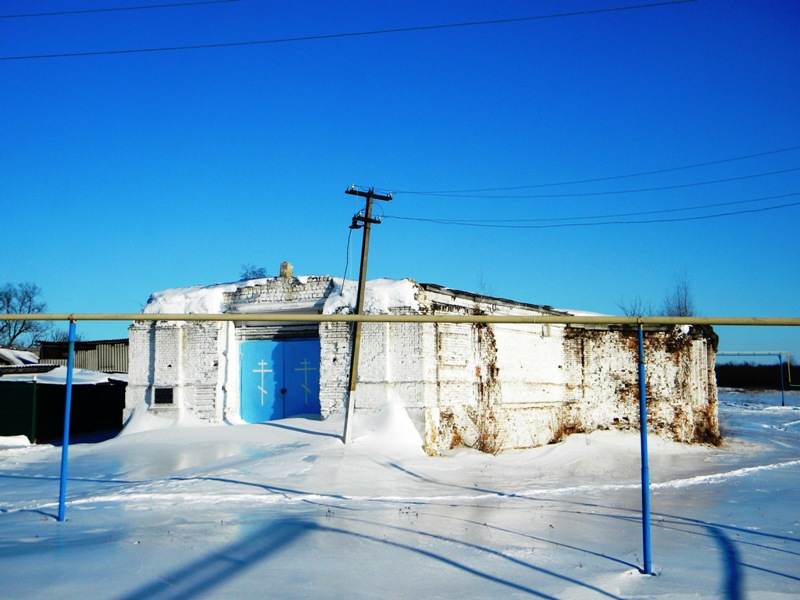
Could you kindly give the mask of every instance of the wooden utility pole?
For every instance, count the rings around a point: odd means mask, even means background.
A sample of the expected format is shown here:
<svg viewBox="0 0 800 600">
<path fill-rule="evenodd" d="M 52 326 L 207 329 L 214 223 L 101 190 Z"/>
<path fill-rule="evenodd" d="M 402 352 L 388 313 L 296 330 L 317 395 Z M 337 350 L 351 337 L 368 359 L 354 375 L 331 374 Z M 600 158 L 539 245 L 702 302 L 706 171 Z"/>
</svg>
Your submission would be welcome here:
<svg viewBox="0 0 800 600">
<path fill-rule="evenodd" d="M 347 194 L 365 198 L 367 203 L 362 217 L 360 212 L 353 217 L 351 229 L 364 228 L 363 236 L 359 278 L 355 314 L 359 315 L 363 314 L 366 289 L 367 266 L 371 225 L 380 223 L 380 219 L 372 218 L 372 208 L 374 200 L 390 201 L 392 198 L 391 194 L 387 195 L 375 194 L 372 187 L 366 192 L 356 189 L 354 185 L 344 191 Z M 355 399 L 362 322 L 354 322 L 351 349 L 351 361 L 349 379 L 349 390 L 346 409 L 343 441 L 346 445 L 350 438 Z M 345 284 L 343 279 L 342 286 L 342 292 Z"/>
</svg>

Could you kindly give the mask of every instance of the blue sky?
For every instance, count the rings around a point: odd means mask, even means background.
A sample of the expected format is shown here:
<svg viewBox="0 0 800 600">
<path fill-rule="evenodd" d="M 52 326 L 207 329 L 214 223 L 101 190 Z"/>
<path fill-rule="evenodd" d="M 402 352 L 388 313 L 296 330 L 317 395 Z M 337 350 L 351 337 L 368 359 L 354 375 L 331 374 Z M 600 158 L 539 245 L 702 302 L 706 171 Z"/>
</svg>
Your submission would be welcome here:
<svg viewBox="0 0 800 600">
<path fill-rule="evenodd" d="M 798 316 L 798 216 L 800 191 L 800 79 L 800 5 L 792 1 L 703 0 L 616 11 L 606 9 L 648 3 L 605 0 L 518 2 L 275 2 L 242 0 L 169 7 L 0 19 L 0 195 L 6 228 L 0 283 L 31 281 L 42 287 L 50 312 L 138 312 L 153 290 L 237 280 L 243 264 L 262 266 L 274 276 L 281 261 L 291 260 L 297 274 L 344 274 L 350 218 L 362 205 L 343 191 L 351 184 L 395 192 L 372 236 L 369 276 L 414 279 L 539 304 L 619 314 L 619 304 L 638 298 L 657 309 L 677 277 L 689 281 L 698 312 L 706 316 Z M 787 350 L 800 357 L 800 333 L 795 329 L 721 328 L 721 350 Z M 151 5 L 159 2 L 5 0 L 0 16 Z M 283 40 L 395 29 L 409 31 L 197 49 L 76 56 L 81 53 Z M 125 336 L 125 324 L 80 325 L 87 338 Z M 427 26 L 536 17 L 553 17 L 471 26 L 413 30 Z M 356 277 L 360 234 L 351 243 L 349 276 Z"/>
</svg>

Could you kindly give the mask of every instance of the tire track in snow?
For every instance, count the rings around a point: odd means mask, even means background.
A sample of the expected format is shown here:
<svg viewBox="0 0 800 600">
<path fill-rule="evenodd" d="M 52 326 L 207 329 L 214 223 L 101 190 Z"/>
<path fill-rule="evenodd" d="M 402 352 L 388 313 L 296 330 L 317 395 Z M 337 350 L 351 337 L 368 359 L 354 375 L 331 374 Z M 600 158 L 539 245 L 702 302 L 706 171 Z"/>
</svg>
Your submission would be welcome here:
<svg viewBox="0 0 800 600">
<path fill-rule="evenodd" d="M 510 492 L 480 490 L 480 493 L 468 494 L 392 495 L 378 496 L 294 492 L 285 490 L 268 490 L 269 486 L 259 486 L 265 489 L 264 494 L 242 493 L 215 493 L 211 490 L 199 492 L 186 492 L 175 486 L 168 490 L 129 490 L 90 495 L 83 498 L 68 499 L 67 504 L 74 507 L 102 503 L 115 503 L 128 504 L 131 509 L 144 509 L 156 502 L 182 503 L 188 505 L 217 505 L 233 503 L 245 503 L 264 506 L 282 504 L 295 504 L 305 502 L 317 503 L 327 501 L 372 503 L 377 502 L 440 502 L 494 500 L 501 498 L 514 498 L 525 499 L 610 491 L 638 490 L 641 483 L 585 485 L 555 488 L 541 488 Z M 651 483 L 650 490 L 675 489 L 699 485 L 711 485 L 723 483 L 730 479 L 743 477 L 762 472 L 800 466 L 800 459 L 737 469 L 726 472 Z M 0 512 L 6 513 L 47 509 L 58 505 L 56 501 L 43 504 L 0 507 Z M 166 481 L 154 481 L 137 487 L 163 487 Z M 180 481 L 192 483 L 203 479 L 187 478 Z"/>
<path fill-rule="evenodd" d="M 788 467 L 796 466 L 800 466 L 800 460 L 792 460 L 779 463 L 743 468 L 723 473 L 699 476 L 689 478 L 670 481 L 657 484 L 651 484 L 651 489 L 657 489 L 673 487 L 685 487 L 709 483 L 720 483 L 732 478 L 746 476 L 756 472 L 775 470 Z"/>
</svg>

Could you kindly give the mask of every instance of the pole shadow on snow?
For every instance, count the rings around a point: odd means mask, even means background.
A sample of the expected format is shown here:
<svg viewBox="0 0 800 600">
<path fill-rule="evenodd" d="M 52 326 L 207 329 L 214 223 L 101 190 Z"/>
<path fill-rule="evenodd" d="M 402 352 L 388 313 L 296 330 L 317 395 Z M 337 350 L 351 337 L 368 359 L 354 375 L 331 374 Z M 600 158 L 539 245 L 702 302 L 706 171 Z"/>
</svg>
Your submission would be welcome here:
<svg viewBox="0 0 800 600">
<path fill-rule="evenodd" d="M 758 531 L 741 527 L 712 523 L 696 519 L 658 513 L 653 513 L 655 527 L 672 529 L 697 536 L 711 537 L 722 552 L 722 567 L 725 574 L 725 588 L 726 598 L 739 600 L 742 596 L 741 587 L 741 567 L 747 568 L 792 580 L 800 581 L 800 577 L 794 575 L 749 564 L 739 560 L 736 546 L 752 546 L 783 554 L 800 556 L 800 552 L 742 539 L 731 540 L 724 531 L 733 531 L 738 535 L 744 535 L 785 542 L 800 542 L 799 538 Z M 556 504 L 570 504 L 595 509 L 600 508 L 617 513 L 600 513 L 561 509 L 560 512 L 567 512 L 599 518 L 616 519 L 637 524 L 641 522 L 641 510 L 617 506 L 611 507 L 589 502 L 577 502 L 559 498 L 551 498 L 543 494 L 537 497 L 437 481 L 414 472 L 396 463 L 388 463 L 389 467 L 400 471 L 415 479 L 441 486 L 491 494 L 501 498 L 514 498 L 523 500 L 544 501 Z M 607 556 L 601 553 L 516 532 L 510 532 L 555 545 L 584 552 L 636 568 L 638 567 L 619 559 Z M 682 530 L 681 526 L 693 527 L 693 531 Z M 619 510 L 631 514 L 619 514 Z"/>
<path fill-rule="evenodd" d="M 483 527 L 502 533 L 508 533 L 526 539 L 565 549 L 572 550 L 614 562 L 626 567 L 639 570 L 639 566 L 633 563 L 589 549 L 540 537 L 527 533 L 516 531 L 482 522 L 446 515 L 437 514 L 436 517 L 440 519 L 448 519 Z"/>
<path fill-rule="evenodd" d="M 735 536 L 739 537 L 740 533 L 755 536 L 764 536 L 789 541 L 798 541 L 793 538 L 732 526 L 700 521 L 695 519 L 679 517 L 673 517 L 665 518 L 665 515 L 653 514 L 657 518 L 652 522 L 655 527 L 706 537 L 712 537 L 707 533 L 701 533 L 699 529 L 708 529 L 712 527 L 722 533 L 726 530 L 736 532 Z M 782 554 L 800 556 L 800 552 L 743 539 L 731 540 L 740 546 L 750 546 Z M 600 515 L 632 522 L 638 521 L 637 517 L 622 515 Z M 681 528 L 681 526 L 698 528 L 694 532 Z M 800 580 L 800 578 L 785 574 L 786 577 Z"/>
<path fill-rule="evenodd" d="M 510 589 L 537 597 L 552 600 L 557 598 L 529 586 L 478 569 L 438 552 L 376 535 L 357 532 L 341 527 L 322 525 L 306 519 L 280 519 L 221 549 L 207 554 L 167 573 L 154 573 L 153 580 L 130 592 L 120 596 L 117 600 L 175 600 L 192 597 L 201 593 L 206 595 L 266 560 L 276 559 L 283 550 L 294 544 L 299 543 L 311 533 L 343 535 L 421 556 L 475 577 Z M 387 526 L 397 533 L 421 536 L 448 544 L 456 544 L 512 563 L 517 566 L 593 591 L 602 596 L 616 600 L 620 597 L 594 586 L 550 570 L 542 568 L 482 546 L 442 536 L 394 526 Z M 387 528 L 385 524 L 356 519 L 347 519 L 347 521 Z M 265 588 L 264 593 L 269 596 L 269 590 Z M 283 593 L 292 593 L 284 588 Z M 265 587 L 270 584 L 265 579 Z"/>
<path fill-rule="evenodd" d="M 714 538 L 722 554 L 725 573 L 724 587 L 727 600 L 742 600 L 743 596 L 742 589 L 742 575 L 739 568 L 740 563 L 738 554 L 734 545 L 731 541 L 720 528 L 713 526 L 707 526 L 707 529 Z"/>
<path fill-rule="evenodd" d="M 697 519 L 661 513 L 653 513 L 653 527 L 659 529 L 666 529 L 698 537 L 711 538 L 722 553 L 722 566 L 725 573 L 725 586 L 726 598 L 742 598 L 743 568 L 749 569 L 795 581 L 800 581 L 800 576 L 758 566 L 742 561 L 736 547 L 753 547 L 783 555 L 800 556 L 800 551 L 753 541 L 739 537 L 747 535 L 756 538 L 763 538 L 783 542 L 800 542 L 798 538 L 730 525 L 709 522 Z M 631 523 L 639 523 L 638 510 L 621 507 L 609 507 L 592 503 L 565 501 L 563 502 L 587 507 L 626 511 L 634 514 L 627 515 L 586 512 L 578 510 L 564 511 L 588 516 L 620 520 Z M 726 531 L 734 533 L 738 539 L 732 539 Z"/>
<path fill-rule="evenodd" d="M 259 423 L 260 426 L 271 427 L 304 434 L 323 437 L 330 437 L 336 439 L 341 439 L 340 435 L 332 433 L 316 431 L 288 425 L 281 423 L 272 421 L 268 422 Z"/>
<path fill-rule="evenodd" d="M 119 597 L 119 600 L 180 600 L 202 594 L 207 594 L 248 569 L 278 553 L 288 546 L 299 541 L 317 526 L 311 521 L 290 519 L 281 519 L 228 546 L 204 556 L 168 573 L 154 575 L 154 580 L 129 593 Z M 272 595 L 265 589 L 265 597 Z M 269 581 L 264 582 L 265 587 L 269 587 Z"/>
<path fill-rule="evenodd" d="M 68 477 L 68 482 L 85 482 L 111 484 L 140 484 L 149 483 L 153 480 L 135 480 L 111 479 L 84 477 Z M 11 479 L 40 480 L 59 481 L 60 477 L 56 475 L 36 475 L 30 476 L 26 475 L 4 474 L 0 474 L 0 478 Z"/>
<path fill-rule="evenodd" d="M 698 530 L 713 527 L 721 531 L 729 531 L 734 533 L 738 536 L 744 535 L 756 538 L 765 538 L 783 543 L 789 542 L 800 543 L 800 538 L 761 531 L 744 527 L 711 522 L 693 518 L 657 512 L 653 512 L 653 526 L 695 535 L 709 537 L 709 533 L 703 533 Z M 640 521 L 639 510 L 616 506 L 610 507 L 598 504 L 560 500 L 560 502 L 595 508 L 628 512 L 633 514 L 626 515 L 618 514 L 606 514 L 594 512 L 589 513 L 578 510 L 562 511 L 571 513 L 622 520 L 629 522 L 636 522 Z M 743 539 L 735 539 L 735 544 L 743 546 L 751 546 L 779 553 L 800 556 L 800 548 L 794 550 Z M 682 526 L 697 528 L 694 532 L 679 528 Z M 800 579 L 789 575 L 784 575 L 791 578 Z"/>
<path fill-rule="evenodd" d="M 346 535 L 408 551 L 426 557 L 475 576 L 534 596 L 551 599 L 555 597 L 522 584 L 511 581 L 474 568 L 456 560 L 430 550 L 389 539 L 332 526 L 316 526 L 319 530 Z M 499 551 L 476 544 L 436 534 L 354 518 L 348 518 L 343 520 L 391 529 L 398 533 L 409 534 L 443 542 L 449 545 L 454 544 L 477 551 L 511 563 L 519 567 L 593 591 L 602 596 L 618 600 L 620 597 L 595 586 L 579 580 L 504 554 Z"/>
<path fill-rule="evenodd" d="M 290 500 L 294 496 L 320 496 L 318 497 L 340 500 L 347 500 L 346 496 L 321 492 L 311 492 L 289 488 L 279 487 L 261 483 L 250 482 L 219 477 L 214 477 L 199 476 L 195 477 L 170 477 L 166 481 L 185 482 L 200 481 L 215 482 L 245 486 L 253 487 L 264 490 L 272 494 L 280 495 Z"/>
<path fill-rule="evenodd" d="M 451 488 L 460 489 L 472 492 L 482 492 L 500 497 L 517 498 L 528 500 L 534 499 L 527 496 L 523 496 L 513 493 L 508 493 L 486 488 L 481 488 L 476 486 L 470 487 L 465 485 L 443 482 L 419 474 L 394 462 L 389 462 L 384 465 L 399 471 L 417 480 L 443 487 L 447 487 Z"/>
<path fill-rule="evenodd" d="M 53 512 L 48 512 L 42 509 L 21 509 L 17 510 L 11 509 L 0 509 L 0 514 L 5 513 L 17 512 L 22 513 L 36 514 L 40 515 L 46 519 L 50 519 L 57 520 L 57 510 Z"/>
<path fill-rule="evenodd" d="M 441 486 L 480 492 L 494 495 L 500 498 L 510 498 L 519 499 L 525 501 L 541 501 L 543 498 L 536 498 L 482 488 L 446 483 L 430 479 L 412 471 L 395 463 L 387 463 L 390 467 L 398 470 L 416 479 L 429 483 Z M 599 552 L 580 547 L 541 538 L 528 534 L 517 532 L 494 526 L 488 526 L 495 530 L 518 535 L 530 539 L 550 544 L 556 546 L 578 551 L 614 562 L 616 562 L 624 566 L 636 569 L 640 569 L 638 565 Z M 479 525 L 484 525 L 486 524 L 460 519 L 459 520 Z M 549 502 L 559 503 L 561 500 L 546 500 Z M 447 518 L 455 519 L 456 517 L 443 516 Z"/>
<path fill-rule="evenodd" d="M 149 482 L 140 480 L 105 479 L 99 478 L 69 477 L 68 482 L 84 482 L 105 484 L 118 486 L 143 484 Z M 60 481 L 59 476 L 52 475 L 38 475 L 30 476 L 26 475 L 4 474 L 0 474 L 0 479 L 23 480 Z M 39 508 L 19 508 L 9 507 L 0 510 L 0 514 L 16 512 L 24 512 L 37 514 L 57 520 L 57 516 L 56 512 L 51 513 Z"/>
</svg>

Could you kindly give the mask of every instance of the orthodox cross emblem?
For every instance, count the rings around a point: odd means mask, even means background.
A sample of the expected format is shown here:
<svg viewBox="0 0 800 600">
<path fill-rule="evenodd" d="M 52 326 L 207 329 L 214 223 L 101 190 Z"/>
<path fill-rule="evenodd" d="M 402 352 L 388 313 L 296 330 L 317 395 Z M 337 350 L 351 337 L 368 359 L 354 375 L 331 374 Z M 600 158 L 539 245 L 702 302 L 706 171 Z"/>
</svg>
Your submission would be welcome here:
<svg viewBox="0 0 800 600">
<path fill-rule="evenodd" d="M 308 397 L 311 392 L 311 390 L 308 385 L 309 384 L 308 377 L 308 373 L 317 370 L 313 367 L 309 365 L 313 364 L 307 360 L 309 359 L 305 359 L 300 363 L 301 367 L 296 367 L 294 371 L 299 371 L 303 373 L 304 380 L 301 386 L 305 393 L 305 397 L 304 400 L 306 405 L 308 405 Z"/>
<path fill-rule="evenodd" d="M 264 406 L 264 402 L 265 398 L 268 394 L 267 390 L 264 388 L 265 384 L 265 373 L 272 373 L 272 369 L 265 369 L 268 363 L 262 359 L 262 360 L 257 363 L 260 369 L 255 369 L 251 372 L 261 374 L 261 378 L 260 385 L 258 385 L 258 389 L 260 392 L 260 402 L 262 407 Z"/>
</svg>

